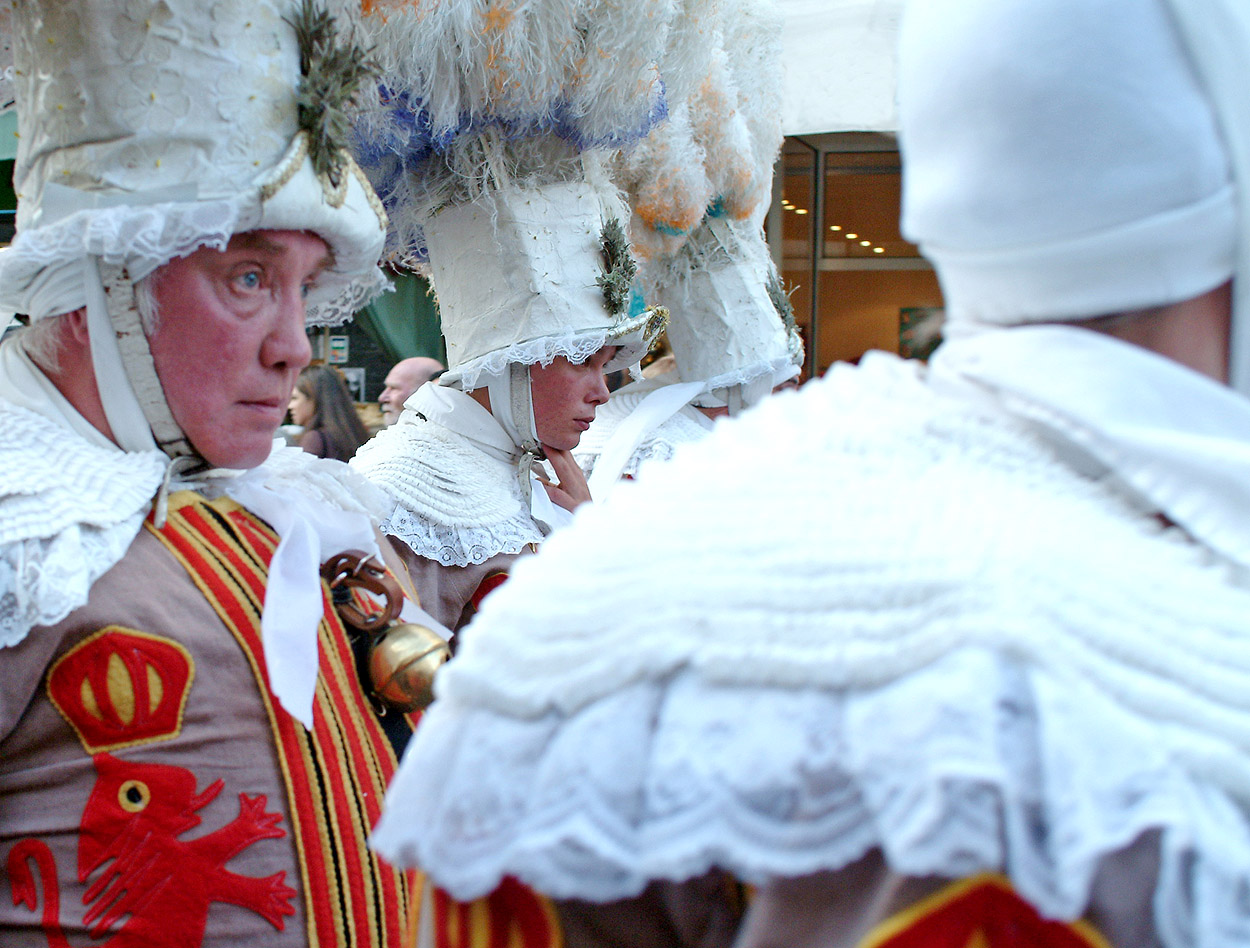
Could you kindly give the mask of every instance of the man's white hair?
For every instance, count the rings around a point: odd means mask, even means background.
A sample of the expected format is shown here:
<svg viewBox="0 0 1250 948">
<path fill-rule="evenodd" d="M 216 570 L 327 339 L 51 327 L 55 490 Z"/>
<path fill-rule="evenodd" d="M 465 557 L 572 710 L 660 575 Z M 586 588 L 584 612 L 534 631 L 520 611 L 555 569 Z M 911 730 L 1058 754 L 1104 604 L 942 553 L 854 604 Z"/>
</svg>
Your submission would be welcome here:
<svg viewBox="0 0 1250 948">
<path fill-rule="evenodd" d="M 66 314 L 36 320 L 16 334 L 17 342 L 32 361 L 46 372 L 57 373 L 60 368 L 60 355 L 62 346 L 61 321 Z M 145 334 L 150 339 L 159 322 L 159 309 L 154 290 L 154 281 L 159 269 L 136 283 L 134 287 L 135 300 Z"/>
</svg>

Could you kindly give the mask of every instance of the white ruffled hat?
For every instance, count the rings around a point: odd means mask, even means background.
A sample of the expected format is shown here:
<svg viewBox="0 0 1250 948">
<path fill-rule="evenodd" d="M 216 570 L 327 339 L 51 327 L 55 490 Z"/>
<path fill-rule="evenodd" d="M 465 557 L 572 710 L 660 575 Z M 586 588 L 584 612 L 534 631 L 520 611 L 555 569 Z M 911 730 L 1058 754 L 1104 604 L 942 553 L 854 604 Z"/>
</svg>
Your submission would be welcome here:
<svg viewBox="0 0 1250 948">
<path fill-rule="evenodd" d="M 657 279 L 657 294 L 675 314 L 669 323 L 668 334 L 682 382 L 703 382 L 705 394 L 694 400 L 700 405 L 729 404 L 734 400 L 730 389 L 736 389 L 743 406 L 755 404 L 777 385 L 797 375 L 803 360 L 803 345 L 762 232 L 755 222 L 709 216 L 687 241 L 672 264 Z"/>
<path fill-rule="evenodd" d="M 586 179 L 498 189 L 465 204 L 446 208 L 424 223 L 432 282 L 438 301 L 450 368 L 438 382 L 468 391 L 478 387 L 483 379 L 501 376 L 508 365 L 548 364 L 559 355 L 578 364 L 608 344 L 620 349 L 604 370 L 625 368 L 641 359 L 664 323 L 663 313 L 654 309 L 631 315 L 629 308 L 634 269 L 623 230 L 628 213 L 614 190 Z"/>
<path fill-rule="evenodd" d="M 949 328 L 1079 319 L 1177 302 L 1211 290 L 1241 270 L 1234 326 L 1233 381 L 1244 391 L 1250 388 L 1250 344 L 1244 295 L 1250 288 L 1250 253 L 1242 236 L 1250 134 L 1250 5 L 1234 0 L 918 0 L 907 8 L 901 32 L 899 84 L 901 146 L 904 159 L 903 231 L 936 266 L 945 296 Z"/>
<path fill-rule="evenodd" d="M 132 285 L 168 261 L 204 246 L 224 248 L 235 233 L 261 229 L 310 231 L 325 239 L 335 260 L 309 296 L 310 324 L 340 323 L 386 285 L 377 265 L 387 227 L 384 208 L 346 150 L 345 103 L 364 76 L 361 52 L 337 37 L 334 18 L 308 0 L 75 0 L 27 0 L 9 12 L 20 133 L 14 185 L 18 195 L 17 237 L 0 255 L 0 309 L 38 319 L 86 307 L 98 386 L 113 433 L 124 450 L 162 449 L 172 456 L 197 454 L 174 421 L 161 392 L 134 303 Z"/>
<path fill-rule="evenodd" d="M 256 229 L 308 230 L 326 239 L 336 263 L 310 297 L 310 321 L 329 324 L 349 317 L 384 284 L 376 265 L 385 231 L 385 214 L 372 190 L 332 130 L 313 126 L 311 112 L 341 108 L 341 104 L 315 101 L 314 81 L 303 76 L 296 27 L 299 2 L 271 0 L 76 0 L 28 0 L 11 13 L 19 126 L 15 187 L 18 195 L 17 236 L 0 257 L 0 306 L 38 319 L 83 306 L 78 261 L 90 256 L 125 267 L 135 281 L 168 261 L 205 245 L 223 248 L 233 234 Z M 302 119 L 299 97 L 307 97 Z"/>
</svg>

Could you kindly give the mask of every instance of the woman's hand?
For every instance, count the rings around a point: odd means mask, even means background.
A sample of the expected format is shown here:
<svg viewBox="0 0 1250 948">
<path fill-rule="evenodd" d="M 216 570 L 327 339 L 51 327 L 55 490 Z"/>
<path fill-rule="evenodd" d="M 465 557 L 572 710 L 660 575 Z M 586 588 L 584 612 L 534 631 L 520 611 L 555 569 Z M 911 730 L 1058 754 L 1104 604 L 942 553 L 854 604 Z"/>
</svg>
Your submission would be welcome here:
<svg viewBox="0 0 1250 948">
<path fill-rule="evenodd" d="M 556 482 L 549 481 L 541 469 L 536 469 L 535 473 L 554 504 L 570 511 L 592 499 L 585 476 L 569 451 L 544 448 L 547 459 L 556 475 Z"/>
</svg>

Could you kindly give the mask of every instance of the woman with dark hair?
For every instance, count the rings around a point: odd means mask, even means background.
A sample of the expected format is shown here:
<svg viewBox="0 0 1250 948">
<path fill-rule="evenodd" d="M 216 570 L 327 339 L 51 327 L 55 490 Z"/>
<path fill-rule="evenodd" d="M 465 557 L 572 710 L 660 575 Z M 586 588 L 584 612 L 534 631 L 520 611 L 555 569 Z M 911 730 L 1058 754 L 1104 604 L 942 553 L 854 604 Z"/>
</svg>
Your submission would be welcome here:
<svg viewBox="0 0 1250 948">
<path fill-rule="evenodd" d="M 292 421 L 305 429 L 298 439 L 299 447 L 319 457 L 348 461 L 368 438 L 368 434 L 356 411 L 345 382 L 337 371 L 324 365 L 310 365 L 301 371 L 290 400 L 289 409 Z"/>
</svg>

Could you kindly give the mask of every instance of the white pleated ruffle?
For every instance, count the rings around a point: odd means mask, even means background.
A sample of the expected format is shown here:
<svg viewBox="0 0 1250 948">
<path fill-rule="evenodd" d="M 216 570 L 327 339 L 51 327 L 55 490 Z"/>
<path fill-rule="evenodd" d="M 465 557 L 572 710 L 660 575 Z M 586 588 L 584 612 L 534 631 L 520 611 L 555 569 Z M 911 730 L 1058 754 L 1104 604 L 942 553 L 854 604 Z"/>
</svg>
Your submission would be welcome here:
<svg viewBox="0 0 1250 948">
<path fill-rule="evenodd" d="M 514 464 L 490 456 L 449 429 L 434 423 L 401 423 L 382 430 L 359 450 L 350 465 L 392 499 L 382 524 L 383 531 L 404 541 L 416 553 L 440 563 L 459 566 L 480 563 L 500 552 L 515 553 L 544 538 L 521 494 Z"/>
<path fill-rule="evenodd" d="M 20 642 L 33 626 L 53 624 L 86 601 L 91 584 L 118 560 L 136 536 L 151 500 L 161 482 L 167 460 L 161 452 L 127 453 L 96 446 L 72 434 L 36 412 L 0 402 L 0 426 L 4 443 L 0 455 L 0 648 Z"/>
</svg>

